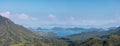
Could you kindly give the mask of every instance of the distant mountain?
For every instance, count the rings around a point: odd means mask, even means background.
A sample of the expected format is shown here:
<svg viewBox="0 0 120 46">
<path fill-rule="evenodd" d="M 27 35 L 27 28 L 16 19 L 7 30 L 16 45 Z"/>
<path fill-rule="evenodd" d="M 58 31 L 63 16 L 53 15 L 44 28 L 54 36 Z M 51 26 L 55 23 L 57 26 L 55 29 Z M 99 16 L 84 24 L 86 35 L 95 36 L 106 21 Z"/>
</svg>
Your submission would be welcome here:
<svg viewBox="0 0 120 46">
<path fill-rule="evenodd" d="M 0 46 L 120 46 L 120 27 L 115 28 L 111 28 L 108 30 L 93 28 L 88 29 L 76 27 L 72 28 L 67 28 L 55 27 L 51 29 L 44 29 L 40 28 L 36 29 L 28 29 L 20 25 L 16 24 L 9 19 L 4 17 L 0 16 Z M 63 34 L 64 35 L 68 33 L 69 35 L 69 33 L 73 35 L 71 35 L 60 37 L 56 35 L 61 34 Z M 45 31 L 47 32 L 42 32 Z M 49 32 L 52 31 L 54 32 Z M 73 34 L 76 33 L 78 34 Z M 80 32 L 81 31 L 83 32 Z"/>
<path fill-rule="evenodd" d="M 34 33 L 45 38 L 53 38 L 58 37 L 55 33 L 51 32 L 47 32 L 37 31 L 33 31 Z"/>
<path fill-rule="evenodd" d="M 120 27 L 114 29 L 113 28 L 114 32 L 110 34 L 113 35 L 120 35 Z"/>
<path fill-rule="evenodd" d="M 58 36 L 66 36 L 74 34 L 77 34 L 82 32 L 86 32 L 98 30 L 102 31 L 104 29 L 91 28 L 86 29 L 88 28 L 82 28 L 78 27 L 68 28 L 58 27 L 54 27 L 50 29 L 45 28 L 47 29 L 43 28 L 37 27 L 39 28 L 33 29 L 33 30 L 45 32 L 52 32 L 56 34 Z"/>
<path fill-rule="evenodd" d="M 83 41 L 80 40 L 78 40 L 71 43 L 71 45 L 68 46 L 120 46 L 120 27 L 112 29 L 109 30 L 110 32 L 107 33 L 111 33 L 109 35 L 105 35 L 105 36 L 103 35 L 104 37 L 101 38 L 101 37 L 92 37 L 88 39 Z M 104 37 L 106 37 L 104 38 Z"/>
<path fill-rule="evenodd" d="M 68 36 L 63 37 L 66 38 L 70 39 L 74 41 L 75 40 L 85 40 L 95 36 L 99 36 L 108 35 L 106 34 L 107 32 L 105 30 L 101 29 L 91 28 L 93 29 L 88 29 L 91 31 L 83 32 L 79 33 L 70 35 Z"/>
</svg>

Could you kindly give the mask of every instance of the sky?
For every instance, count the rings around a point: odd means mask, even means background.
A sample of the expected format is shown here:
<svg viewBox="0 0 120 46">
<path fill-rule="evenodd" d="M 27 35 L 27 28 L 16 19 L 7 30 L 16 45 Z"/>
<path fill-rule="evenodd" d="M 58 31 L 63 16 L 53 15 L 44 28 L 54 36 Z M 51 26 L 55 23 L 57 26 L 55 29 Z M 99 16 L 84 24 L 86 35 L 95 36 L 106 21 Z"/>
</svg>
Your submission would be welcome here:
<svg viewBox="0 0 120 46">
<path fill-rule="evenodd" d="M 0 0 L 0 13 L 1 15 L 10 19 L 16 23 L 17 24 L 22 25 L 26 27 L 55 27 L 53 26 L 62 27 L 101 27 L 99 28 L 106 27 L 113 27 L 120 26 L 120 0 Z"/>
</svg>

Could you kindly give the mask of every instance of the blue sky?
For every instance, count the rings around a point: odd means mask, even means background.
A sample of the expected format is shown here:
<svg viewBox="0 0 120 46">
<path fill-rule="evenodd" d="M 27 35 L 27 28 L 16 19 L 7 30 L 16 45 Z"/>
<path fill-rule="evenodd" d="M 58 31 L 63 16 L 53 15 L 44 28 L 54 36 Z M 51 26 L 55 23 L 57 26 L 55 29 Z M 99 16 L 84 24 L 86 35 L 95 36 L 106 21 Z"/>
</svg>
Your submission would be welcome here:
<svg viewBox="0 0 120 46">
<path fill-rule="evenodd" d="M 119 26 L 120 24 L 120 1 L 118 0 L 0 0 L 0 14 L 3 14 L 1 15 L 9 18 L 16 23 L 27 27 L 50 27 L 54 26 L 71 27 L 77 26 L 84 27 L 108 27 Z"/>
</svg>

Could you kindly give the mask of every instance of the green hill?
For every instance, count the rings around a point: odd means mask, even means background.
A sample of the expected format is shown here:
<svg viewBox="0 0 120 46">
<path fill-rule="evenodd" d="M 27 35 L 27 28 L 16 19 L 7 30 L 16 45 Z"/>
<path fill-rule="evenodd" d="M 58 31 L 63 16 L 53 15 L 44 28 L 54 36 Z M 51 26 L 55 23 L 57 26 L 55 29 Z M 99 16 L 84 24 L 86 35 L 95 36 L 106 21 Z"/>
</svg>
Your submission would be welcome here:
<svg viewBox="0 0 120 46">
<path fill-rule="evenodd" d="M 67 43 L 57 38 L 53 38 L 51 39 L 45 38 L 41 36 L 36 34 L 29 30 L 20 25 L 18 25 L 11 21 L 10 19 L 0 16 L 0 46 L 58 46 L 56 45 L 61 46 L 67 46 Z"/>
<path fill-rule="evenodd" d="M 119 27 L 115 29 L 110 29 L 113 31 L 117 31 L 115 32 L 114 32 L 106 36 L 105 34 L 105 36 L 103 35 L 105 37 L 100 38 L 102 37 L 93 37 L 84 41 L 74 41 L 73 44 L 72 42 L 70 46 L 120 46 L 120 27 Z"/>
<path fill-rule="evenodd" d="M 0 45 L 3 46 L 8 46 L 13 45 L 11 46 L 16 45 L 23 45 L 27 44 L 32 43 L 35 41 L 33 40 L 38 40 L 38 37 L 39 37 L 40 40 L 40 37 L 34 34 L 34 33 L 30 31 L 22 26 L 16 24 L 11 21 L 10 19 L 0 16 Z"/>
</svg>

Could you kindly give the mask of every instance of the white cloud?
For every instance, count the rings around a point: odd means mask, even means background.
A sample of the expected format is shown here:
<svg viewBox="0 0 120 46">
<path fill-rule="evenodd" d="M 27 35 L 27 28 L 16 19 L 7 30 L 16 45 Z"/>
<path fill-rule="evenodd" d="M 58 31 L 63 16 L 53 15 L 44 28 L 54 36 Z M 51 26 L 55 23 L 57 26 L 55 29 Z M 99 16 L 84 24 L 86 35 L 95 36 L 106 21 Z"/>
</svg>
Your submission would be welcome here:
<svg viewBox="0 0 120 46">
<path fill-rule="evenodd" d="M 34 21 L 38 21 L 40 19 L 33 17 L 32 17 L 26 14 L 23 13 L 19 15 L 18 14 L 18 18 L 24 20 Z"/>
<path fill-rule="evenodd" d="M 26 14 L 23 13 L 17 16 L 19 17 L 17 18 L 25 20 L 29 20 L 30 17 Z"/>
<path fill-rule="evenodd" d="M 116 22 L 113 20 L 81 20 L 81 24 L 84 25 L 104 25 Z"/>
<path fill-rule="evenodd" d="M 11 13 L 8 11 L 0 13 L 3 17 L 10 18 Z"/>
<path fill-rule="evenodd" d="M 52 19 L 55 19 L 56 17 L 56 16 L 52 14 L 51 13 L 48 17 Z"/>
<path fill-rule="evenodd" d="M 117 18 L 111 19 L 105 19 L 103 20 L 99 19 L 101 20 L 93 19 L 94 20 L 90 19 L 83 19 L 77 18 L 77 20 L 74 16 L 70 16 L 67 20 L 63 19 L 65 20 L 61 19 L 58 19 L 57 16 L 53 15 L 55 14 L 49 14 L 47 17 L 51 20 L 45 19 L 41 19 L 34 17 L 31 16 L 24 13 L 20 14 L 11 14 L 11 12 L 7 11 L 5 12 L 1 12 L 0 14 L 5 17 L 10 18 L 11 19 L 12 17 L 14 21 L 15 21 L 22 20 L 26 22 L 26 21 L 31 23 L 40 23 L 45 25 L 48 24 L 55 24 L 68 25 L 85 25 L 83 26 L 89 25 L 100 26 L 112 24 L 112 25 L 115 24 L 119 24 L 120 22 L 120 16 L 115 17 Z M 51 21 L 52 20 L 54 21 Z M 23 21 L 21 21 L 21 22 L 22 22 Z M 33 22 L 33 21 L 34 21 L 35 22 Z M 38 25 L 39 25 L 40 24 L 38 24 Z"/>
</svg>

